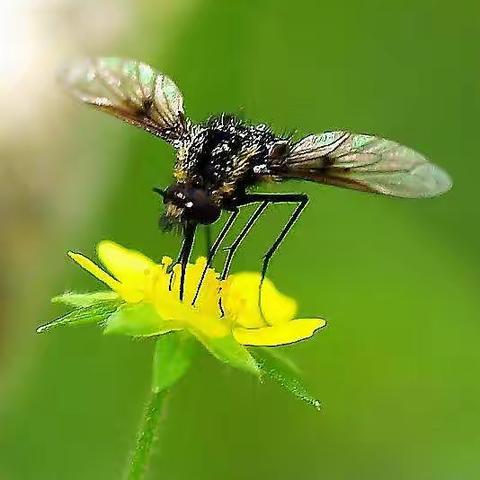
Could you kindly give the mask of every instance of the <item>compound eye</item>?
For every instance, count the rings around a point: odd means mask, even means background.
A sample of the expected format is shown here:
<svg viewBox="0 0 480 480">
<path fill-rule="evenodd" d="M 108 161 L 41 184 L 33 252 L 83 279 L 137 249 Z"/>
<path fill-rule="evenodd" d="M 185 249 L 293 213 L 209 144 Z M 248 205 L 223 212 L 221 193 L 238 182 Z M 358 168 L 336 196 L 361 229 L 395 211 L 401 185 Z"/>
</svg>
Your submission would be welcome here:
<svg viewBox="0 0 480 480">
<path fill-rule="evenodd" d="M 162 195 L 163 195 L 163 201 L 165 204 L 171 202 L 178 206 L 183 206 L 186 200 L 186 196 L 183 188 L 179 188 L 176 184 L 167 188 Z"/>
<path fill-rule="evenodd" d="M 174 190 L 172 193 L 173 198 L 179 202 L 183 202 L 186 198 L 184 192 L 180 190 Z"/>
</svg>

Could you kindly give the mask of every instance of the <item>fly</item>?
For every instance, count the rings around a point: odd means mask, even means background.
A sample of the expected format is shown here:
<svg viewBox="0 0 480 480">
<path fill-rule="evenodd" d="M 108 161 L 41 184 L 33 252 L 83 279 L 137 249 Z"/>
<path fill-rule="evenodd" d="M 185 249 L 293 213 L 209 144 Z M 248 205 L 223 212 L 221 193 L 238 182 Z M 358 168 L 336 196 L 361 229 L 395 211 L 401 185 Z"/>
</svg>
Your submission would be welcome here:
<svg viewBox="0 0 480 480">
<path fill-rule="evenodd" d="M 303 193 L 250 193 L 250 188 L 268 181 L 279 182 L 292 179 L 303 180 L 396 197 L 413 198 L 435 197 L 449 190 L 452 184 L 448 174 L 414 150 L 380 137 L 343 131 L 333 131 L 310 135 L 297 141 L 290 137 L 276 135 L 268 125 L 246 123 L 235 116 L 222 113 L 198 124 L 192 122 L 184 113 L 182 94 L 174 82 L 145 63 L 117 58 L 95 58 L 77 61 L 62 71 L 62 82 L 69 92 L 82 101 L 145 130 L 171 144 L 176 151 L 176 161 L 173 171 L 174 181 L 167 189 L 153 189 L 162 196 L 165 209 L 160 221 L 164 229 L 180 229 L 183 234 L 183 243 L 177 262 L 181 264 L 180 297 L 183 301 L 186 267 L 192 250 L 197 225 L 209 225 L 217 221 L 223 210 L 231 214 L 207 253 L 207 263 L 191 304 L 195 304 L 204 276 L 236 218 L 241 207 L 250 204 L 258 204 L 257 208 L 228 250 L 221 278 L 226 279 L 236 251 L 254 224 L 261 216 L 270 204 L 291 203 L 296 205 L 292 214 L 263 258 L 261 274 L 263 282 L 271 259 L 286 236 L 307 205 L 308 197 Z"/>
</svg>

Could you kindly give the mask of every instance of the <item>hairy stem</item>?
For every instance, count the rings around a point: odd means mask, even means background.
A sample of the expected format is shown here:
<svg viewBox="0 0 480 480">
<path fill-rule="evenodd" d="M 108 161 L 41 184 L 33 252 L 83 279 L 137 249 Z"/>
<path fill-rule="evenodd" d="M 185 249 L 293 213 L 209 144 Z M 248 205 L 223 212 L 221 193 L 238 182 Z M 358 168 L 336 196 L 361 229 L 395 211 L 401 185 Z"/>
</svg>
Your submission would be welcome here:
<svg viewBox="0 0 480 480">
<path fill-rule="evenodd" d="M 138 433 L 135 447 L 132 456 L 126 480 L 141 480 L 145 478 L 145 475 L 151 455 L 153 445 L 156 439 L 157 428 L 160 421 L 165 403 L 166 391 L 165 390 L 158 392 L 152 391 L 151 396 L 146 406 L 144 417 L 140 426 Z"/>
</svg>

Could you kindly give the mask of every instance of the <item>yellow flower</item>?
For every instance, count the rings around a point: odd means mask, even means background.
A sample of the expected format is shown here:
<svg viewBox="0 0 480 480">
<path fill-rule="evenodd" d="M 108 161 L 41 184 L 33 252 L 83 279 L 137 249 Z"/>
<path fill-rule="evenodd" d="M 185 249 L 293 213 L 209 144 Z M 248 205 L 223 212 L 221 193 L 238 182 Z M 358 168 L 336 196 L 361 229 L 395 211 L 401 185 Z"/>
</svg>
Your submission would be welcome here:
<svg viewBox="0 0 480 480">
<path fill-rule="evenodd" d="M 183 303 L 179 299 L 180 265 L 173 267 L 173 277 L 167 271 L 173 260 L 165 256 L 159 265 L 142 254 L 109 241 L 103 241 L 97 246 L 98 257 L 110 274 L 81 254 L 69 252 L 69 257 L 113 290 L 126 304 L 121 314 L 114 314 L 106 327 L 106 333 L 125 333 L 135 335 L 157 335 L 176 330 L 189 330 L 210 349 L 212 341 L 233 337 L 238 344 L 253 346 L 274 346 L 287 344 L 311 337 L 316 330 L 324 326 L 326 322 L 319 318 L 295 319 L 297 308 L 296 301 L 280 293 L 269 279 L 265 279 L 262 289 L 262 313 L 258 306 L 260 274 L 245 272 L 231 275 L 223 282 L 212 268 L 208 268 L 195 305 L 191 305 L 207 260 L 202 257 L 187 266 L 184 297 Z M 128 316 L 128 308 L 136 308 L 136 315 Z M 138 314 L 140 306 L 142 313 Z"/>
</svg>

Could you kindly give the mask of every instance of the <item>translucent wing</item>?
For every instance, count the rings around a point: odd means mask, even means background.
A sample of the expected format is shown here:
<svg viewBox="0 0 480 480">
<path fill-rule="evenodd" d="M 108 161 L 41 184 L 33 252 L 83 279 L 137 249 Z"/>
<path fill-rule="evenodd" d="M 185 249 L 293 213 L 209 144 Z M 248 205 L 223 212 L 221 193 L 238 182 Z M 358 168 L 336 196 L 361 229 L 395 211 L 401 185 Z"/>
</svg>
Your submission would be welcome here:
<svg viewBox="0 0 480 480">
<path fill-rule="evenodd" d="M 334 131 L 306 137 L 295 144 L 281 165 L 279 175 L 288 178 L 300 178 L 362 191 L 407 198 L 421 198 L 437 196 L 449 190 L 452 184 L 448 174 L 435 165 L 429 162 L 425 157 L 413 150 L 392 141 L 370 135 L 354 134 L 343 131 Z"/>
<path fill-rule="evenodd" d="M 183 98 L 178 88 L 170 78 L 157 72 L 148 65 L 138 61 L 115 58 L 94 58 L 80 60 L 64 68 L 60 74 L 60 80 L 69 92 L 75 97 L 88 104 L 92 105 L 125 121 L 172 142 L 180 138 L 185 133 L 186 125 L 183 113 Z"/>
</svg>

